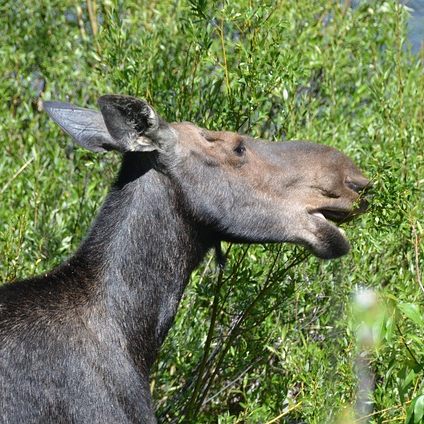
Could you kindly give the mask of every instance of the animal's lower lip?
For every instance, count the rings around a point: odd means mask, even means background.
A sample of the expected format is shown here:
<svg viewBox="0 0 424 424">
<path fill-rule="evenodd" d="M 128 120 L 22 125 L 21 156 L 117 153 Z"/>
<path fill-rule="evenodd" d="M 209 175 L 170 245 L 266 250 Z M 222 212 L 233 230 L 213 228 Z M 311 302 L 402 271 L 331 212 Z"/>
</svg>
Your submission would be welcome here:
<svg viewBox="0 0 424 424">
<path fill-rule="evenodd" d="M 311 212 L 311 215 L 318 218 L 319 219 L 324 221 L 331 225 L 339 231 L 343 237 L 346 237 L 346 235 L 345 231 L 341 228 L 340 228 L 332 222 L 330 223 L 328 223 L 328 219 L 327 218 L 323 213 L 319 211 L 314 211 L 316 212 Z"/>
</svg>

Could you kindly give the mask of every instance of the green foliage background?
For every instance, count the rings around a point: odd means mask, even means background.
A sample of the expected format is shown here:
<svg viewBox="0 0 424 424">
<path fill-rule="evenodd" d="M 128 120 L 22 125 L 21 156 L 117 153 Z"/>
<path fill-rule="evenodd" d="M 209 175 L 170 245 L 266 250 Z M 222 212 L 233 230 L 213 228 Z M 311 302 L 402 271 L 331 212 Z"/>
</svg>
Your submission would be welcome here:
<svg viewBox="0 0 424 424">
<path fill-rule="evenodd" d="M 25 0 L 0 3 L 0 236 L 0 282 L 47 271 L 73 252 L 88 228 L 120 163 L 117 155 L 96 156 L 76 147 L 41 111 L 41 99 L 67 100 L 80 105 L 95 106 L 97 97 L 106 93 L 124 93 L 146 98 L 168 120 L 190 120 L 211 129 L 229 129 L 271 139 L 308 139 L 334 146 L 349 154 L 376 184 L 370 213 L 345 228 L 354 248 L 348 256 L 331 262 L 320 261 L 291 246 L 225 246 L 229 260 L 225 271 L 218 271 L 211 255 L 193 275 L 176 320 L 159 358 L 151 383 L 160 422 L 235 423 L 421 422 L 424 400 L 423 373 L 424 361 L 423 276 L 424 91 L 423 54 L 411 55 L 406 40 L 407 11 L 395 1 L 362 1 L 357 8 L 349 8 L 349 1 L 311 0 L 257 2 L 249 0 L 215 2 L 204 0 L 118 1 Z M 352 305 L 352 297 L 360 287 L 373 288 L 378 296 L 375 316 L 371 317 L 375 343 L 364 347 L 357 338 L 362 319 Z M 375 378 L 372 415 L 367 418 L 354 415 L 357 392 L 357 359 L 362 354 Z"/>
</svg>

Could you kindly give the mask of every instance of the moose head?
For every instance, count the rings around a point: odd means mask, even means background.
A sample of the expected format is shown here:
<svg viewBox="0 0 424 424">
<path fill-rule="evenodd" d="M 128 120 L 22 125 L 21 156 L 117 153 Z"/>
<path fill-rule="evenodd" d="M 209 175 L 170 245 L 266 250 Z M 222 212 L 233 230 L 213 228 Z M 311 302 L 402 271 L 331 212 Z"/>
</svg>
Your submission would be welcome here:
<svg viewBox="0 0 424 424">
<path fill-rule="evenodd" d="M 83 147 L 96 152 L 115 150 L 122 152 L 144 152 L 146 159 L 156 169 L 168 177 L 178 189 L 186 209 L 192 220 L 209 231 L 211 235 L 218 240 L 255 243 L 276 242 L 289 242 L 305 246 L 316 256 L 327 259 L 339 257 L 349 252 L 349 244 L 343 231 L 335 224 L 347 221 L 366 209 L 366 200 L 361 195 L 370 184 L 368 180 L 347 156 L 331 147 L 305 142 L 270 142 L 227 131 L 209 131 L 189 122 L 167 123 L 145 102 L 133 97 L 107 94 L 99 99 L 100 112 L 54 102 L 45 102 L 45 109 L 53 119 Z"/>
</svg>

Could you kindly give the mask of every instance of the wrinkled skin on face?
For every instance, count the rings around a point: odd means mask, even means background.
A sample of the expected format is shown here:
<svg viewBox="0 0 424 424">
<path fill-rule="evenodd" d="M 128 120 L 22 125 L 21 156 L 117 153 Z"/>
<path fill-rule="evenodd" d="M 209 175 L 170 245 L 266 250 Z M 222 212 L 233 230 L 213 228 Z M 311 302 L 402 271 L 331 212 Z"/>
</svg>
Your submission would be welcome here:
<svg viewBox="0 0 424 424">
<path fill-rule="evenodd" d="M 155 154 L 155 163 L 159 171 L 168 176 L 179 190 L 192 219 L 212 232 L 217 240 L 244 242 L 290 242 L 305 246 L 320 258 L 336 258 L 349 252 L 349 244 L 343 232 L 334 223 L 345 222 L 366 209 L 366 202 L 362 194 L 369 185 L 369 181 L 347 156 L 331 147 L 305 142 L 269 142 L 226 131 L 208 131 L 188 122 L 168 124 L 146 102 L 129 96 L 107 95 L 99 99 L 100 112 L 57 102 L 45 103 L 45 109 L 56 122 L 82 146 L 93 151 L 117 150 L 121 152 L 146 152 L 146 159 Z"/>
</svg>

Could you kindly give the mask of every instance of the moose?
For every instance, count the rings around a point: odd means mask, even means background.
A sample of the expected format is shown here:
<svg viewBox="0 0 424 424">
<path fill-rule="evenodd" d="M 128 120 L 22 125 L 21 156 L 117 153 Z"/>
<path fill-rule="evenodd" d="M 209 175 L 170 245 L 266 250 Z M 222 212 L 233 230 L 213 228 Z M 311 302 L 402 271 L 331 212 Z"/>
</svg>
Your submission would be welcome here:
<svg viewBox="0 0 424 424">
<path fill-rule="evenodd" d="M 88 234 L 74 255 L 46 275 L 4 284 L 0 289 L 0 420 L 1 424 L 18 423 L 156 423 L 149 386 L 149 373 L 173 320 L 190 274 L 210 249 L 217 248 L 221 241 L 244 243 L 290 242 L 304 246 L 319 258 L 330 259 L 345 255 L 350 247 L 344 233 L 337 225 L 365 211 L 367 206 L 364 194 L 370 182 L 346 155 L 333 148 L 308 142 L 269 142 L 232 132 L 207 130 L 189 122 L 167 123 L 144 101 L 130 96 L 106 95 L 98 99 L 99 111 L 59 102 L 44 102 L 44 109 L 53 120 L 81 146 L 94 152 L 117 151 L 124 155 L 118 176 Z"/>
</svg>

